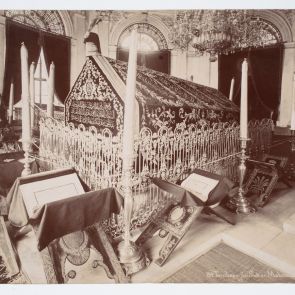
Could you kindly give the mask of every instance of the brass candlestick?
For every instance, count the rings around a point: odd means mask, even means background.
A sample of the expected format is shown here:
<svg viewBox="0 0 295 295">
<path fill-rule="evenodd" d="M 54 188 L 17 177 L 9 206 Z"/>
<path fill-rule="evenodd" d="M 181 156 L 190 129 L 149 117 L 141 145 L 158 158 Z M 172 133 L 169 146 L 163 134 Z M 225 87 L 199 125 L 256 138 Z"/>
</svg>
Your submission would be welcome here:
<svg viewBox="0 0 295 295">
<path fill-rule="evenodd" d="M 239 170 L 239 183 L 238 194 L 232 198 L 230 200 L 227 205 L 229 209 L 230 209 L 237 212 L 235 213 L 242 213 L 246 214 L 253 213 L 257 210 L 253 207 L 245 196 L 244 185 L 244 181 L 246 170 L 246 165 L 245 163 L 248 157 L 246 154 L 247 142 L 250 139 L 240 138 L 241 148 L 241 155 L 239 156 L 240 160 L 240 164 L 238 168 Z"/>
<path fill-rule="evenodd" d="M 126 272 L 126 275 L 130 275 L 139 271 L 145 268 L 149 263 L 149 261 L 146 256 L 143 252 L 131 239 L 130 229 L 131 217 L 133 207 L 132 184 L 131 173 L 132 169 L 127 169 L 129 170 L 124 172 L 123 181 L 121 188 L 121 190 L 124 196 L 124 221 L 125 227 L 124 238 L 118 245 L 118 256 L 119 260 Z"/>
<path fill-rule="evenodd" d="M 31 146 L 31 142 L 27 141 L 23 141 L 22 143 L 22 147 L 24 152 L 24 159 L 19 160 L 24 164 L 24 168 L 21 174 L 21 176 L 27 176 L 31 174 L 32 172 L 30 166 L 31 162 L 32 162 L 29 157 L 29 154 Z"/>
</svg>

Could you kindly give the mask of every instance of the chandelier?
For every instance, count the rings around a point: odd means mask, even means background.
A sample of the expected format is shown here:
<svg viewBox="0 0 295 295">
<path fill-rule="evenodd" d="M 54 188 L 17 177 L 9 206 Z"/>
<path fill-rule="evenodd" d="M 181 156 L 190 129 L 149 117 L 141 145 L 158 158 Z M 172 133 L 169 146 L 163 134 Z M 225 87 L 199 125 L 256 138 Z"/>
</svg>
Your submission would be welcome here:
<svg viewBox="0 0 295 295">
<path fill-rule="evenodd" d="M 175 47 L 183 50 L 187 50 L 189 45 L 196 49 L 196 53 L 200 54 L 209 53 L 210 57 L 210 61 L 215 61 L 218 54 L 227 54 L 240 49 L 262 47 L 271 44 L 277 43 L 280 39 L 280 35 L 278 31 L 266 21 L 254 16 L 251 11 L 243 10 L 190 10 L 188 11 L 178 11 L 175 16 L 174 21 L 173 31 L 170 36 L 170 40 Z"/>
</svg>

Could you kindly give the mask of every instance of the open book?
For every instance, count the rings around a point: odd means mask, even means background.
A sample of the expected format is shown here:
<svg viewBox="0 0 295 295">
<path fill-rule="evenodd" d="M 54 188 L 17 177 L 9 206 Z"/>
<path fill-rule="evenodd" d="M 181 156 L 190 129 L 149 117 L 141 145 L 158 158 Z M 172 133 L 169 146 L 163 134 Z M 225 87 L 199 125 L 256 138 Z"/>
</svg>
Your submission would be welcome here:
<svg viewBox="0 0 295 295">
<path fill-rule="evenodd" d="M 24 203 L 29 217 L 30 219 L 36 210 L 40 209 L 43 205 L 51 202 L 76 196 L 84 193 L 85 192 L 79 179 L 76 173 L 73 173 L 65 175 L 37 181 L 20 185 L 20 190 L 22 194 Z"/>
<path fill-rule="evenodd" d="M 193 173 L 185 179 L 181 184 L 181 186 L 195 195 L 199 198 L 205 203 L 208 199 L 210 193 L 217 185 L 219 181 L 219 180 L 212 179 L 195 173 Z"/>
</svg>

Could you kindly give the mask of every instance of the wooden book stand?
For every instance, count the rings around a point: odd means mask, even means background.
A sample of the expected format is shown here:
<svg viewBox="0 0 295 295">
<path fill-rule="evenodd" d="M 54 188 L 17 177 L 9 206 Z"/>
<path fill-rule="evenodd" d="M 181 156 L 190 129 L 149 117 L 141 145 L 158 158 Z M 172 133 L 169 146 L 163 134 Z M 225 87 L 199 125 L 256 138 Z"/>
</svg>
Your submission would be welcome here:
<svg viewBox="0 0 295 295">
<path fill-rule="evenodd" d="M 289 187 L 293 187 L 288 181 L 283 172 L 283 170 L 286 166 L 288 160 L 287 157 L 282 157 L 273 155 L 265 154 L 260 161 L 249 159 L 248 158 L 247 163 L 253 166 L 253 170 L 249 176 L 245 184 L 245 192 L 249 194 L 249 193 L 253 193 L 257 195 L 258 199 L 256 205 L 262 207 L 269 201 L 271 193 L 277 182 L 280 181 L 287 185 Z"/>
</svg>

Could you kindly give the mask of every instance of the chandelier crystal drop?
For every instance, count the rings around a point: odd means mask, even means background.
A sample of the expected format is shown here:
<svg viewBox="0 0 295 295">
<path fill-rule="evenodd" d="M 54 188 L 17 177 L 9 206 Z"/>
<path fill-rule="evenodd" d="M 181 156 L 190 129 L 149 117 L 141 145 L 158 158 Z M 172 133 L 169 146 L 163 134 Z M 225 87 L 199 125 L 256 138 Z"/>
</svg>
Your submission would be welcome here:
<svg viewBox="0 0 295 295">
<path fill-rule="evenodd" d="M 187 51 L 190 45 L 195 49 L 196 53 L 201 55 L 207 52 L 210 56 L 210 61 L 215 61 L 218 54 L 225 54 L 247 48 L 254 48 L 261 47 L 281 42 L 280 34 L 277 29 L 266 21 L 254 16 L 252 11 L 246 10 L 192 10 L 188 11 L 179 11 L 175 14 L 173 30 L 170 37 L 171 42 L 175 48 Z"/>
</svg>

